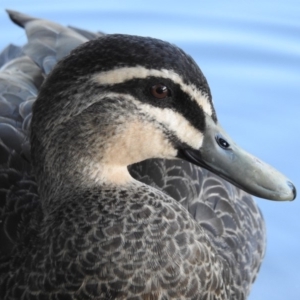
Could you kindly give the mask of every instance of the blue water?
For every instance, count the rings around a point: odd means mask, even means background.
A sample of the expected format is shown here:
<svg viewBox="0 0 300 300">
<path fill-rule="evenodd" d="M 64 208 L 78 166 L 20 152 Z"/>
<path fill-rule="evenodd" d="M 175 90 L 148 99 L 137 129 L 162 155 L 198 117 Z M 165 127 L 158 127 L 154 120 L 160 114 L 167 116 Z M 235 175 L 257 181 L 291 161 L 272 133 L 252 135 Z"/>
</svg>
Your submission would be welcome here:
<svg viewBox="0 0 300 300">
<path fill-rule="evenodd" d="M 238 143 L 246 149 L 274 166 L 291 178 L 300 190 L 300 178 L 298 156 L 300 145 L 300 8 L 299 2 L 295 0 L 251 1 L 164 1 L 153 0 L 148 2 L 134 1 L 111 1 L 107 4 L 90 0 L 80 1 L 52 1 L 47 6 L 44 2 L 30 1 L 2 0 L 0 4 L 0 50 L 9 43 L 22 44 L 26 37 L 22 30 L 11 24 L 3 10 L 5 8 L 15 9 L 38 17 L 51 19 L 66 25 L 72 25 L 92 30 L 99 30 L 109 33 L 125 33 L 156 37 L 167 40 L 178 45 L 194 57 L 206 76 L 210 84 L 219 119 L 225 128 Z M 300 296 L 300 234 L 300 199 L 290 203 L 278 203 L 257 199 L 266 219 L 268 234 L 268 247 L 266 257 L 249 299 L 254 300 L 299 300 Z"/>
</svg>

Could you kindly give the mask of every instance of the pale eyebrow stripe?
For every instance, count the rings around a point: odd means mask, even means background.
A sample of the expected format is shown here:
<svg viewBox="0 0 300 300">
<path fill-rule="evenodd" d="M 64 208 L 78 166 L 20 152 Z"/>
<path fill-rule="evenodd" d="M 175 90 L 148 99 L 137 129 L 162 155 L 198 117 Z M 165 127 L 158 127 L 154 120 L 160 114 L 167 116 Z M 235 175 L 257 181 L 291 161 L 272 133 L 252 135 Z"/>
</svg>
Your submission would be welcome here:
<svg viewBox="0 0 300 300">
<path fill-rule="evenodd" d="M 199 90 L 198 90 L 196 86 L 192 84 L 185 84 L 180 75 L 172 70 L 164 69 L 159 70 L 155 69 L 148 69 L 142 66 L 136 66 L 134 67 L 125 67 L 102 72 L 97 74 L 93 76 L 93 80 L 103 85 L 112 85 L 122 83 L 134 79 L 143 79 L 149 77 L 159 77 L 163 78 L 170 79 L 181 87 L 182 90 L 186 93 L 201 106 L 204 112 L 210 116 L 212 116 L 212 106 L 208 98 L 209 97 Z"/>
</svg>

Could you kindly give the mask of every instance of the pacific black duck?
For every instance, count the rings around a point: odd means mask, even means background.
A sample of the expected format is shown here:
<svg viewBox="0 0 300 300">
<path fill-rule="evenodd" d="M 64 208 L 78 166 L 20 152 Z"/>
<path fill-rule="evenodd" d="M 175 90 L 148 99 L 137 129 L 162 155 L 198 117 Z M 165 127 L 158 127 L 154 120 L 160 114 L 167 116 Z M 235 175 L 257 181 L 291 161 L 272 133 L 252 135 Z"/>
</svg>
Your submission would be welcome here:
<svg viewBox="0 0 300 300">
<path fill-rule="evenodd" d="M 153 38 L 117 34 L 107 35 L 67 27 L 12 11 L 7 11 L 13 22 L 25 28 L 29 41 L 24 47 L 8 46 L 0 56 L 2 66 L 0 76 L 0 185 L 1 196 L 0 259 L 0 299 L 242 299 L 246 299 L 260 266 L 265 250 L 265 229 L 262 215 L 249 194 L 275 200 L 291 200 L 295 198 L 295 188 L 284 176 L 239 148 L 219 125 L 207 81 L 193 59 L 176 46 Z"/>
</svg>

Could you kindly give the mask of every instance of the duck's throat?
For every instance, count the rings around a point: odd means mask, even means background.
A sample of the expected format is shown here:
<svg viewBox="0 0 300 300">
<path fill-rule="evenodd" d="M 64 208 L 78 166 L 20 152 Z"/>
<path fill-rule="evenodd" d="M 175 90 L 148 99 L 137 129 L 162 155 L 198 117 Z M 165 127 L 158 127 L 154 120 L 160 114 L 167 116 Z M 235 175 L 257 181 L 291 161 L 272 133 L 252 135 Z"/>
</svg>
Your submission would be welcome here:
<svg viewBox="0 0 300 300">
<path fill-rule="evenodd" d="M 85 180 L 87 185 L 104 185 L 121 186 L 125 186 L 135 180 L 131 176 L 128 171 L 127 166 L 121 165 L 113 165 L 101 163 L 97 163 L 91 162 L 84 167 L 82 171 L 83 177 Z"/>
</svg>

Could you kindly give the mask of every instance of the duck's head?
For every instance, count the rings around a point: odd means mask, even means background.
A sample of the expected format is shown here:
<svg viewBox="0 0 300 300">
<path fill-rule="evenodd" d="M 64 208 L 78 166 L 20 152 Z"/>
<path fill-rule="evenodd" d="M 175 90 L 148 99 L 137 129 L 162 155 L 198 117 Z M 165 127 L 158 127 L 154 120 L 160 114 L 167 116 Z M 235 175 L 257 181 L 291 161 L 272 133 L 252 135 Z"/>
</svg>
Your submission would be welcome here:
<svg viewBox="0 0 300 300">
<path fill-rule="evenodd" d="M 108 35 L 84 44 L 75 50 L 58 64 L 44 83 L 34 107 L 32 125 L 32 151 L 33 161 L 42 194 L 50 190 L 46 187 L 55 183 L 56 191 L 67 186 L 103 184 L 126 184 L 132 180 L 127 170 L 128 165 L 150 158 L 183 159 L 212 171 L 249 193 L 259 197 L 276 200 L 291 200 L 295 198 L 295 188 L 289 180 L 271 167 L 239 148 L 218 123 L 209 87 L 203 74 L 193 59 L 177 47 L 161 40 L 143 37 L 124 35 Z"/>
</svg>

